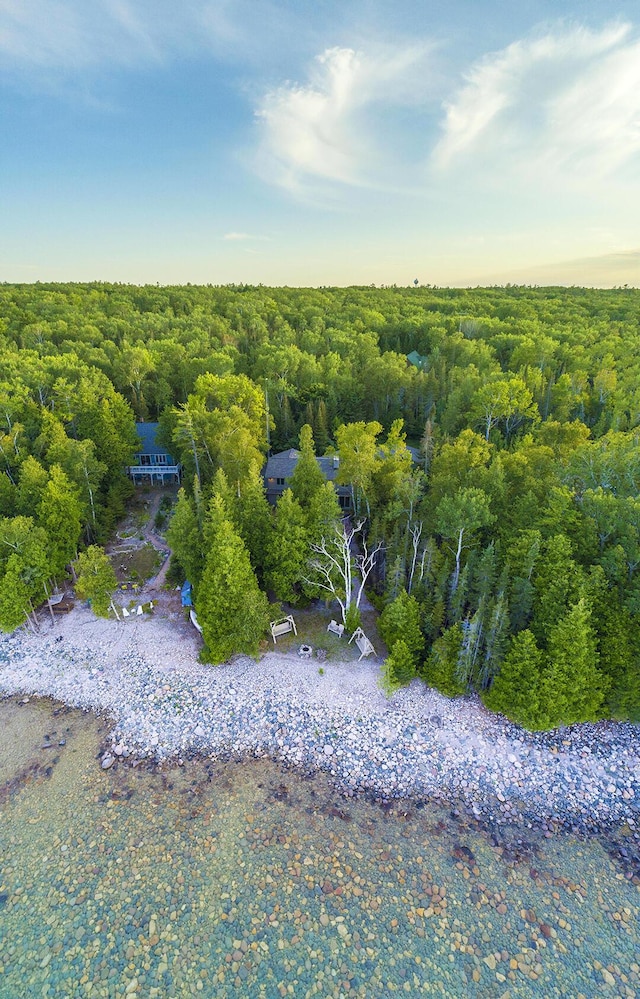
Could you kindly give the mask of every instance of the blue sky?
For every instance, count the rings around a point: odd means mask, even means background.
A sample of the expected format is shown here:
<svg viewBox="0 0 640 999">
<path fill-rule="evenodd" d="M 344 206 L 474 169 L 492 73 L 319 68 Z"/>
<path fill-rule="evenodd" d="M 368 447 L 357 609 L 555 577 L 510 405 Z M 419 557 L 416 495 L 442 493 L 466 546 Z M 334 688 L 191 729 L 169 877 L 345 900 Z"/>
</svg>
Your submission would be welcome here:
<svg viewBox="0 0 640 999">
<path fill-rule="evenodd" d="M 640 284 L 640 3 L 531 1 L 525 5 L 501 0 L 438 0 L 434 2 L 219 0 L 0 0 L 0 281 L 110 280 L 140 283 L 390 284 L 560 283 L 605 285 Z"/>
</svg>

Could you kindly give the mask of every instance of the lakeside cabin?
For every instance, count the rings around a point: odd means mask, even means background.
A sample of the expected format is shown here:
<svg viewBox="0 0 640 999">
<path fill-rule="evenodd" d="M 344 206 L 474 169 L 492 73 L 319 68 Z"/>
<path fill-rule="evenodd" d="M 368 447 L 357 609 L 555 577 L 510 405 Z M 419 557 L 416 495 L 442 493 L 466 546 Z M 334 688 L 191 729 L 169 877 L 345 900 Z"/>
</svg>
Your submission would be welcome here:
<svg viewBox="0 0 640 999">
<path fill-rule="evenodd" d="M 269 457 L 263 470 L 263 476 L 267 500 L 271 505 L 275 505 L 282 494 L 288 486 L 300 456 L 300 452 L 294 448 L 274 454 Z M 351 485 L 339 485 L 335 483 L 338 473 L 340 460 L 338 455 L 316 456 L 316 461 L 319 466 L 326 481 L 333 481 L 341 511 L 346 515 L 351 512 L 353 503 L 352 489 Z M 415 465 L 420 463 L 420 450 L 412 446 L 407 448 Z"/>
<path fill-rule="evenodd" d="M 264 468 L 263 474 L 267 500 L 271 505 L 275 505 L 278 499 L 287 488 L 300 456 L 300 452 L 294 448 L 271 455 L 268 459 Z M 319 466 L 326 481 L 331 481 L 335 483 L 339 468 L 339 455 L 316 457 L 316 461 Z M 341 510 L 346 513 L 351 509 L 352 501 L 352 494 L 351 487 L 347 485 L 335 485 L 336 492 Z"/>
<path fill-rule="evenodd" d="M 157 422 L 138 422 L 135 427 L 140 443 L 140 448 L 134 455 L 134 464 L 128 467 L 127 471 L 134 484 L 162 485 L 179 484 L 181 477 L 181 465 L 175 461 L 174 457 L 157 441 L 157 433 L 159 425 Z"/>
</svg>

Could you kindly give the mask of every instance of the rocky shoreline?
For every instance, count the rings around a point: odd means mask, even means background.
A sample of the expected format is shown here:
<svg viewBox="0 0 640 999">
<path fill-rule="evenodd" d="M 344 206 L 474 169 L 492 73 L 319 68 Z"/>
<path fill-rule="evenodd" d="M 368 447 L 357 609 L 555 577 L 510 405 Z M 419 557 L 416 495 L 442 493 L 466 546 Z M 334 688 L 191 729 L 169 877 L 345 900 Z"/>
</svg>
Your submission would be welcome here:
<svg viewBox="0 0 640 999">
<path fill-rule="evenodd" d="M 465 810 L 482 823 L 541 827 L 548 836 L 561 827 L 580 833 L 597 833 L 625 823 L 634 842 L 640 842 L 640 726 L 607 722 L 533 735 L 490 713 L 476 699 L 449 700 L 417 681 L 388 700 L 377 687 L 378 662 L 327 662 L 321 671 L 313 660 L 303 661 L 293 653 L 269 652 L 257 662 L 240 656 L 224 667 L 201 666 L 197 661 L 197 637 L 178 632 L 166 618 L 119 622 L 97 620 L 85 609 L 79 609 L 38 636 L 22 632 L 0 639 L 0 695 L 50 696 L 67 704 L 110 716 L 114 727 L 102 764 L 109 768 L 120 759 L 145 758 L 160 762 L 198 755 L 222 760 L 267 756 L 305 772 L 325 771 L 346 796 L 366 794 L 384 802 L 392 799 L 437 800 Z"/>
</svg>

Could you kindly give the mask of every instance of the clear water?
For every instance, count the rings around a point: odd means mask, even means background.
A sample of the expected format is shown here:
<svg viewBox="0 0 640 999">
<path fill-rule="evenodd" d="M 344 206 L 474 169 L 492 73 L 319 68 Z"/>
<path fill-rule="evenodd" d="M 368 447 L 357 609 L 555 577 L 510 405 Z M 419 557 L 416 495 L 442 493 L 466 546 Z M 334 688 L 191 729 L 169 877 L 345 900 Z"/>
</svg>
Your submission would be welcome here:
<svg viewBox="0 0 640 999">
<path fill-rule="evenodd" d="M 411 996 L 518 997 L 640 996 L 640 889 L 598 841 L 561 836 L 548 840 L 514 830 L 500 832 L 500 845 L 476 826 L 435 807 L 396 806 L 388 811 L 364 801 L 346 801 L 320 777 L 305 779 L 266 761 L 222 765 L 200 762 L 156 772 L 121 764 L 103 773 L 97 757 L 109 723 L 41 701 L 20 705 L 14 700 L 0 703 L 0 993 L 2 999 L 33 997 L 274 997 Z"/>
</svg>

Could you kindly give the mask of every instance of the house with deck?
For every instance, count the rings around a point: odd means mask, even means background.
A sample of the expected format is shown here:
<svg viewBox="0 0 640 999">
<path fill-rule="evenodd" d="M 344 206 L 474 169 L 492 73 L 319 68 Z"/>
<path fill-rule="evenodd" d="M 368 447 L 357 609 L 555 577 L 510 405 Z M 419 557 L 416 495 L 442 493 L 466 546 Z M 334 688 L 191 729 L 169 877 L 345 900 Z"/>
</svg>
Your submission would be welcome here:
<svg viewBox="0 0 640 999">
<path fill-rule="evenodd" d="M 163 485 L 176 484 L 180 482 L 181 472 L 181 466 L 167 450 L 164 446 L 157 442 L 157 434 L 159 426 L 158 422 L 140 422 L 135 425 L 140 444 L 139 450 L 134 454 L 134 464 L 128 467 L 127 471 L 134 484 Z"/>
</svg>

